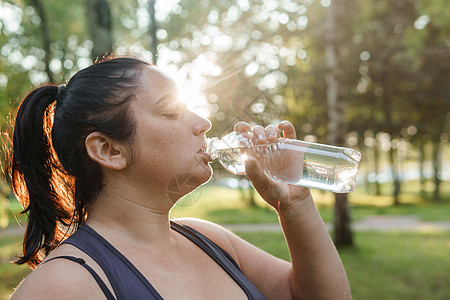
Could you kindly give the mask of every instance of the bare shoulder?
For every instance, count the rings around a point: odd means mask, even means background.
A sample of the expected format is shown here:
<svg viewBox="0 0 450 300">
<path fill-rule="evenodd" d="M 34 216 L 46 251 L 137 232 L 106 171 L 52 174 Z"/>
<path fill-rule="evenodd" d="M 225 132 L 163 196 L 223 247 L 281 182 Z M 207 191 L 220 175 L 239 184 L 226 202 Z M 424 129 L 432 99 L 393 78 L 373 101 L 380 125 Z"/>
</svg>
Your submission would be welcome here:
<svg viewBox="0 0 450 300">
<path fill-rule="evenodd" d="M 227 229 L 217 224 L 207 221 L 199 219 L 193 218 L 180 218 L 173 220 L 176 222 L 185 225 L 190 226 L 210 239 L 214 242 L 234 258 L 239 265 L 238 257 L 236 253 L 235 249 L 233 245 L 233 239 L 239 238 Z"/>
<path fill-rule="evenodd" d="M 217 234 L 226 234 L 227 230 L 223 227 L 215 223 L 208 221 L 200 219 L 195 218 L 183 217 L 184 218 L 179 218 L 172 220 L 180 224 L 186 225 L 191 227 L 204 234 L 204 232 L 208 233 Z"/>
<path fill-rule="evenodd" d="M 20 284 L 15 291 L 11 299 L 80 299 L 85 298 L 92 299 L 102 297 L 103 293 L 87 270 L 78 263 L 65 259 L 56 259 L 42 264 L 28 275 Z"/>
<path fill-rule="evenodd" d="M 193 218 L 179 218 L 174 220 L 176 222 L 183 225 L 186 225 L 193 228 L 209 238 L 210 239 L 217 243 L 228 242 L 231 232 L 225 228 L 217 224 L 213 223 L 209 221 Z"/>
</svg>

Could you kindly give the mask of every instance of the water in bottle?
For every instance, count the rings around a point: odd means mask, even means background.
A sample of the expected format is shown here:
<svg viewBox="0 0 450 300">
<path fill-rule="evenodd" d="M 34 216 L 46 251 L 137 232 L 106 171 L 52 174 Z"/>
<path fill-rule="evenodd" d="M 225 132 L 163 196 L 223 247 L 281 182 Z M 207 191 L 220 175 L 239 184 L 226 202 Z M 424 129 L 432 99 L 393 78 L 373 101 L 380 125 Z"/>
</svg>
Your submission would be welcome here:
<svg viewBox="0 0 450 300">
<path fill-rule="evenodd" d="M 276 142 L 254 145 L 248 135 L 232 132 L 221 139 L 215 138 L 207 139 L 205 147 L 206 151 L 213 159 L 217 158 L 225 169 L 234 174 L 245 175 L 245 161 L 249 155 L 256 158 L 267 176 L 275 181 L 298 185 L 341 193 L 352 192 L 356 187 L 356 175 L 358 174 L 361 155 L 358 151 L 351 149 L 301 141 L 292 139 L 280 138 Z"/>
</svg>

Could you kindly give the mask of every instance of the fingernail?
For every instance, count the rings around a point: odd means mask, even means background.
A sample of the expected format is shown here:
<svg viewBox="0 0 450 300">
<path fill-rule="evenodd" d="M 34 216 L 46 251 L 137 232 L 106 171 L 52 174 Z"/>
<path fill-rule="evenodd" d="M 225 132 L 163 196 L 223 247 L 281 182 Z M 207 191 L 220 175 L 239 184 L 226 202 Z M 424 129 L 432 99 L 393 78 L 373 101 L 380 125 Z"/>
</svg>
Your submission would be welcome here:
<svg viewBox="0 0 450 300">
<path fill-rule="evenodd" d="M 262 134 L 258 134 L 257 137 L 257 139 L 262 140 L 266 139 L 265 138 Z"/>
</svg>

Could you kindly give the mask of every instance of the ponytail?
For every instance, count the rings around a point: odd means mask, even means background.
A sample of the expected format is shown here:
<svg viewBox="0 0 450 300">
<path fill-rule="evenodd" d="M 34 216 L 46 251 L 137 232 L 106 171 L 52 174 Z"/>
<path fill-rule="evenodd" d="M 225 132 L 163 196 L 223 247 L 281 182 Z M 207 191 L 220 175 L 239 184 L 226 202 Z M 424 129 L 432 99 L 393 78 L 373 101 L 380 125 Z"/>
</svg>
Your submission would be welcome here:
<svg viewBox="0 0 450 300">
<path fill-rule="evenodd" d="M 111 58 L 93 65 L 76 73 L 65 86 L 48 85 L 36 89 L 26 96 L 18 110 L 12 137 L 13 150 L 10 156 L 9 172 L 14 193 L 24 208 L 24 213 L 28 213 L 28 222 L 23 244 L 23 255 L 16 263 L 21 264 L 26 263 L 34 269 L 59 243 L 86 220 L 88 203 L 95 200 L 103 187 L 103 171 L 99 164 L 90 159 L 86 152 L 85 141 L 88 134 L 95 131 L 103 133 L 114 139 L 125 141 L 132 145 L 132 140 L 135 130 L 135 122 L 128 108 L 135 95 L 136 90 L 140 88 L 141 69 L 149 65 L 141 60 L 130 58 Z"/>
<path fill-rule="evenodd" d="M 23 256 L 16 262 L 20 264 L 27 263 L 31 268 L 35 268 L 64 238 L 64 226 L 70 226 L 74 213 L 73 202 L 70 201 L 73 188 L 73 180 L 66 174 L 56 158 L 51 140 L 51 132 L 53 121 L 53 112 L 55 100 L 59 87 L 48 85 L 36 89 L 26 96 L 18 109 L 13 136 L 13 150 L 10 168 L 10 174 L 14 193 L 24 208 L 23 213 L 28 213 L 28 221 L 23 243 Z"/>
</svg>

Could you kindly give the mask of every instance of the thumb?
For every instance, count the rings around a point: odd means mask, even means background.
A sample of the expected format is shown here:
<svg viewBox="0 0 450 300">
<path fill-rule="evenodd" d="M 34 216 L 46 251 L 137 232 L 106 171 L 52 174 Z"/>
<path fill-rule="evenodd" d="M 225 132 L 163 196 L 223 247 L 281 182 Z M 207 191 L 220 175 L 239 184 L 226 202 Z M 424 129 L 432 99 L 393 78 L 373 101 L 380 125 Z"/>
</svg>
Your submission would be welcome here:
<svg viewBox="0 0 450 300">
<path fill-rule="evenodd" d="M 263 194 L 267 191 L 269 187 L 271 182 L 269 178 L 264 174 L 259 163 L 258 162 L 254 157 L 248 156 L 245 162 L 245 171 L 247 176 L 250 180 L 252 183 L 254 187 L 263 198 L 264 198 Z"/>
</svg>

